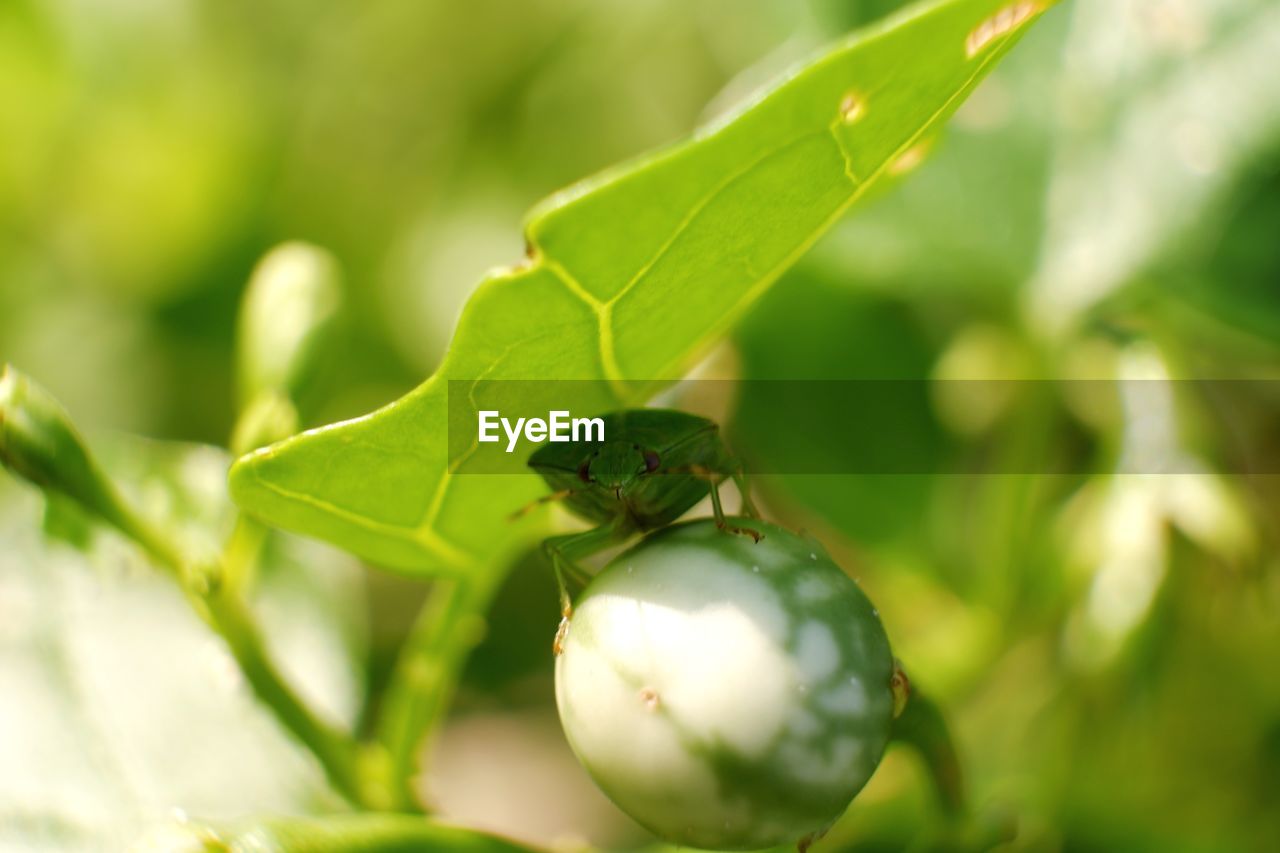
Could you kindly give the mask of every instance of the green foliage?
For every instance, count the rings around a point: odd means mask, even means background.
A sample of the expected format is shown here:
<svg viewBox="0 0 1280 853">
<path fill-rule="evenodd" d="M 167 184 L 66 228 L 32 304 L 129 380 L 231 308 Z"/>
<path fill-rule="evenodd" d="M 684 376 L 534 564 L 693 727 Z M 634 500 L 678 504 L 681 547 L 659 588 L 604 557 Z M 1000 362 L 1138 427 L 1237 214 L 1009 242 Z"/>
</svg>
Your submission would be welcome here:
<svg viewBox="0 0 1280 853">
<path fill-rule="evenodd" d="M 1118 28 L 1133 27 L 1133 21 L 1105 4 L 1080 9 L 1070 35 L 1062 96 L 1055 112 L 1063 129 L 1057 136 L 1047 190 L 1047 218 L 1039 264 L 1029 288 L 1034 319 L 1047 328 L 1060 330 L 1140 276 L 1159 270 L 1162 258 L 1177 257 L 1186 247 L 1213 238 L 1213 232 L 1194 228 L 1205 214 L 1224 204 L 1233 186 L 1271 146 L 1280 127 L 1280 99 L 1259 69 L 1266 67 L 1280 38 L 1280 9 L 1267 0 L 1238 0 L 1215 7 L 1187 7 L 1179 12 L 1155 12 L 1155 25 L 1127 39 L 1113 39 Z"/>
<path fill-rule="evenodd" d="M 63 490 L 37 494 L 0 478 L 0 849 L 117 850 L 182 807 L 190 819 L 147 838 L 161 849 L 224 842 L 491 849 L 494 841 L 425 819 L 346 809 L 418 809 L 548 842 L 570 832 L 606 849 L 645 843 L 591 786 L 562 744 L 550 710 L 554 586 L 536 549 L 511 553 L 542 531 L 501 518 L 540 490 L 533 478 L 442 477 L 445 377 L 613 377 L 600 408 L 643 399 L 731 332 L 696 373 L 747 380 L 876 377 L 918 381 L 919 399 L 893 416 L 832 398 L 824 411 L 848 428 L 784 427 L 780 398 L 749 381 L 717 418 L 734 449 L 773 470 L 855 467 L 879 449 L 909 442 L 956 476 L 755 476 L 752 489 L 773 521 L 816 533 L 871 596 L 911 677 L 945 708 L 975 813 L 957 827 L 932 796 L 917 757 L 893 745 L 863 795 L 815 849 L 1053 849 L 1270 850 L 1280 833 L 1280 680 L 1267 655 L 1280 645 L 1279 478 L 1230 473 L 1275 468 L 1277 405 L 1280 105 L 1273 69 L 1280 19 L 1274 0 L 1073 0 L 1043 18 L 947 125 L 863 192 L 833 167 L 846 151 L 826 127 L 848 91 L 826 78 L 854 62 L 849 89 L 884 70 L 875 45 L 901 44 L 854 124 L 834 128 L 853 155 L 874 159 L 918 129 L 935 89 L 892 82 L 955 61 L 975 21 L 923 45 L 953 11 L 997 6 L 949 2 L 868 43 L 849 43 L 694 141 L 620 168 L 545 206 L 530 220 L 532 258 L 482 283 L 439 377 L 383 413 L 269 450 L 237 478 L 269 520 L 357 546 L 421 576 L 449 566 L 468 583 L 353 573 L 348 561 L 235 516 L 224 490 L 227 454 L 201 446 L 100 439 L 103 428 L 232 445 L 234 454 L 395 400 L 437 367 L 463 303 L 487 265 L 520 252 L 519 213 L 565 182 L 677 137 L 801 55 L 905 4 L 894 0 L 472 0 L 465 4 L 143 4 L 0 2 L 0 352 L 67 403 L 102 459 L 92 461 L 59 405 L 20 412 L 4 442 L 17 471 Z M 325 247 L 349 281 L 335 335 L 323 298 L 294 330 L 236 321 L 250 270 L 282 238 Z M 1091 407 L 1050 382 L 1006 399 L 965 393 L 943 379 L 1092 377 L 1106 384 L 1137 375 L 1264 378 L 1204 395 L 1190 381 L 1159 405 Z M 1086 458 L 1103 470 L 1154 446 L 1198 475 L 1047 477 L 1033 474 L 1042 459 Z M 248 606 L 211 618 L 212 587 L 152 575 L 168 562 L 202 566 Z M 811 217 L 842 194 L 861 200 L 819 239 Z M 812 251 L 768 288 L 779 257 L 816 237 Z M 928 722 L 913 738 L 936 765 L 947 766 Z M 599 317 L 609 314 L 616 371 L 607 375 Z M 103 520 L 153 541 L 151 559 Z M 452 713 L 433 758 L 420 745 Z M 553 278 L 556 264 L 578 280 L 584 299 Z M 994 464 L 1027 474 L 972 477 Z"/>
<path fill-rule="evenodd" d="M 846 210 L 882 178 L 912 167 L 924 153 L 921 148 L 1046 4 L 1022 4 L 1014 27 L 999 0 L 956 0 L 932 4 L 834 48 L 739 113 L 682 145 L 567 190 L 538 208 L 527 224 L 528 256 L 522 265 L 493 274 L 481 284 L 464 311 L 448 356 L 438 372 L 410 395 L 369 417 L 294 438 L 241 460 L 232 471 L 232 493 L 243 508 L 272 524 L 327 539 L 370 559 L 417 573 L 461 572 L 494 556 L 511 537 L 496 534 L 508 513 L 538 493 L 531 478 L 459 478 L 446 469 L 446 396 L 448 379 L 607 379 L 614 398 L 583 406 L 598 410 L 637 402 L 676 377 Z"/>
<path fill-rule="evenodd" d="M 736 334 L 744 375 L 755 381 L 744 384 L 731 420 L 730 443 L 764 470 L 781 473 L 755 478 L 760 484 L 809 508 L 827 522 L 860 542 L 881 544 L 914 534 L 936 480 L 930 474 L 945 458 L 949 443 L 931 407 L 927 385 L 922 381 L 934 356 L 928 334 L 902 301 L 875 297 L 828 280 L 812 263 L 796 270 L 745 319 Z M 875 471 L 875 462 L 892 446 L 911 448 L 921 473 L 907 476 L 890 473 L 839 476 L 829 472 Z M 877 406 L 874 384 L 862 385 L 860 394 L 842 393 L 838 380 L 888 379 L 883 391 L 895 399 L 895 405 Z M 803 383 L 776 380 L 833 381 L 827 394 Z M 798 390 L 803 399 L 799 405 L 786 399 Z"/>
<path fill-rule="evenodd" d="M 1275 777 L 1274 701 L 1241 700 L 1211 711 L 1215 667 L 1250 672 L 1240 694 L 1276 696 L 1277 678 L 1248 663 L 1278 632 L 1261 627 L 1274 603 L 1275 559 L 1253 549 L 1252 537 L 1276 523 L 1275 477 L 1213 476 L 1211 459 L 1230 471 L 1245 468 L 1232 444 L 1261 466 L 1274 465 L 1276 400 L 1273 382 L 1197 395 L 1192 381 L 1175 392 L 1176 411 L 1146 411 L 1176 434 L 1176 451 L 1206 460 L 1203 474 L 1155 478 L 1035 476 L 1046 457 L 1074 453 L 1103 467 L 1115 464 L 1137 422 L 1115 411 L 1101 417 L 1062 395 L 1062 378 L 1113 380 L 1138 366 L 1176 379 L 1276 375 L 1276 244 L 1260 233 L 1275 226 L 1277 91 L 1261 83 L 1260 44 L 1275 44 L 1275 4 L 1243 0 L 1210 7 L 1196 3 L 1076 2 L 1044 20 L 958 115 L 932 158 L 902 188 L 859 209 L 746 316 L 736 332 L 744 379 L 844 376 L 914 377 L 933 392 L 914 418 L 851 431 L 851 443 L 880 440 L 881 430 L 941 429 L 945 477 L 786 476 L 755 480 L 775 515 L 843 535 L 909 671 L 943 702 L 958 730 L 962 763 L 973 790 L 1040 816 L 1050 831 L 1020 830 L 1018 843 L 1185 849 L 1265 849 L 1278 824 L 1239 780 Z M 921 840 L 909 826 L 932 806 L 883 774 L 884 807 L 867 796 L 827 841 L 890 848 Z M 777 441 L 778 410 L 750 384 L 730 420 L 733 446 L 770 464 L 814 447 L 842 459 L 838 437 L 808 433 L 794 443 Z M 995 402 L 964 392 L 948 406 L 949 386 L 964 378 L 1041 378 L 1037 393 Z M 1221 759 L 1212 762 L 1174 731 L 1210 734 Z M 1005 463 L 1028 476 L 968 476 Z M 1169 804 L 1195 801 L 1196 814 Z"/>
</svg>

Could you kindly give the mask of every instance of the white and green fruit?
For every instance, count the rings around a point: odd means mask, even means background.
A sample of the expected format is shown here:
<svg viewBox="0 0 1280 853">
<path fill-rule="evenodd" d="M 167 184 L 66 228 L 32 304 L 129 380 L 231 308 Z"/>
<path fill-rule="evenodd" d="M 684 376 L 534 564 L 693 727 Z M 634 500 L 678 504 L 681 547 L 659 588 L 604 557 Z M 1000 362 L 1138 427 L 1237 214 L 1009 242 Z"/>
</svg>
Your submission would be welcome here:
<svg viewBox="0 0 1280 853">
<path fill-rule="evenodd" d="M 667 841 L 702 848 L 746 850 L 796 842 L 820 832 L 838 818 L 872 775 L 886 747 L 893 711 L 893 657 L 880 619 L 868 599 L 815 542 L 756 519 L 738 519 L 733 522 L 765 533 L 762 542 L 723 532 L 707 519 L 659 530 L 613 560 L 584 590 L 568 622 L 556 668 L 557 703 L 568 742 L 601 789 L 636 821 Z"/>
</svg>

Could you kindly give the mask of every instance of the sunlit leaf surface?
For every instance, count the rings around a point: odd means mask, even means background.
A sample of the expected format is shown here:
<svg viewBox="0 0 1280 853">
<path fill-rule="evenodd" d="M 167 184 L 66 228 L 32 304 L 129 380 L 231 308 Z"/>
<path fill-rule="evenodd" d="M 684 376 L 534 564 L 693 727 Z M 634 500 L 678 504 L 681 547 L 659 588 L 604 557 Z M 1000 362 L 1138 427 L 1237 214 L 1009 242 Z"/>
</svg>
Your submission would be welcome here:
<svg viewBox="0 0 1280 853">
<path fill-rule="evenodd" d="M 372 560 L 417 572 L 460 571 L 492 554 L 510 537 L 505 515 L 539 493 L 536 481 L 527 477 L 458 477 L 448 474 L 445 441 L 447 380 L 602 379 L 613 392 L 594 402 L 596 408 L 639 402 L 665 380 L 673 379 L 827 229 L 881 177 L 906 174 L 927 154 L 925 143 L 1033 20 L 1052 3 L 1002 0 L 956 0 L 923 5 L 836 46 L 740 112 L 684 144 L 592 179 L 545 202 L 527 224 L 528 257 L 521 265 L 492 273 L 471 296 L 443 367 L 416 391 L 368 417 L 305 434 L 242 459 L 232 471 L 232 493 L 241 506 L 273 524 L 329 540 Z"/>
</svg>

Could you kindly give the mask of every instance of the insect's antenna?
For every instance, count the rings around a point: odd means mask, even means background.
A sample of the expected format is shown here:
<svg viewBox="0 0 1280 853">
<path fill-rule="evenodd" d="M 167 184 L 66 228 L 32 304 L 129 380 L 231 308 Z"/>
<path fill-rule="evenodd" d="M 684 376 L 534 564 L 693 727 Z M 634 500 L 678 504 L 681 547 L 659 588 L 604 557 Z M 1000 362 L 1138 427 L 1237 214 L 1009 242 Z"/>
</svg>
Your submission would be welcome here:
<svg viewBox="0 0 1280 853">
<path fill-rule="evenodd" d="M 511 513 L 508 517 L 508 521 L 514 521 L 519 519 L 531 512 L 535 509 L 545 504 L 567 499 L 579 493 L 582 490 L 566 489 L 540 497 Z"/>
</svg>

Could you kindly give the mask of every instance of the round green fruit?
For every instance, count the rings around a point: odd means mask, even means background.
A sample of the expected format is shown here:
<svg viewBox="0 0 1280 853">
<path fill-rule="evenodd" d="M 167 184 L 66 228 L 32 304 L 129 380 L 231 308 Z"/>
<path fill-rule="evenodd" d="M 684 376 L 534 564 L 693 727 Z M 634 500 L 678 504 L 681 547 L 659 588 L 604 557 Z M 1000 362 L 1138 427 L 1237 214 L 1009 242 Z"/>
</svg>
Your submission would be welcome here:
<svg viewBox="0 0 1280 853">
<path fill-rule="evenodd" d="M 583 591 L 561 640 L 556 669 L 557 704 L 568 742 L 601 789 L 638 822 L 667 841 L 702 848 L 747 850 L 795 842 L 821 832 L 841 815 L 875 770 L 887 743 L 893 711 L 893 658 L 876 610 L 858 587 L 815 542 L 754 518 L 731 521 L 765 534 L 760 542 L 721 531 L 708 519 L 661 529 L 612 561 Z"/>
</svg>

